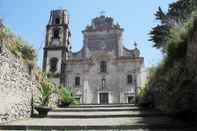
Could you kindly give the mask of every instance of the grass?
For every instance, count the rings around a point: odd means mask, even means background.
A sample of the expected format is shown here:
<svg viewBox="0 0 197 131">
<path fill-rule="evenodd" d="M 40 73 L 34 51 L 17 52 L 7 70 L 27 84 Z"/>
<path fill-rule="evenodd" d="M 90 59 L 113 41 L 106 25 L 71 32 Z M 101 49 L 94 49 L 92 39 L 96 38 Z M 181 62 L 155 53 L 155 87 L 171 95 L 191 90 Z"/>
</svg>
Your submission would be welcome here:
<svg viewBox="0 0 197 131">
<path fill-rule="evenodd" d="M 36 57 L 36 51 L 28 42 L 24 40 L 20 37 L 18 36 L 14 33 L 8 28 L 4 26 L 1 26 L 0 33 L 0 40 L 3 40 L 3 44 L 5 44 L 5 48 L 6 46 L 8 50 L 18 58 L 20 59 L 26 64 L 34 65 L 34 64 Z"/>
</svg>

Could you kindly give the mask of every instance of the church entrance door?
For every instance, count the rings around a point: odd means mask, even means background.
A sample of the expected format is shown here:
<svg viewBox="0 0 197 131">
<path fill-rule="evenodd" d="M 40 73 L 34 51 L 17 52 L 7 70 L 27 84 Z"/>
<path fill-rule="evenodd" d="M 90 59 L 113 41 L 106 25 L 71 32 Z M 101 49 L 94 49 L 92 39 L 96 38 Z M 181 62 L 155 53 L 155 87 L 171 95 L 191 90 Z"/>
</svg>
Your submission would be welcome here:
<svg viewBox="0 0 197 131">
<path fill-rule="evenodd" d="M 100 101 L 100 104 L 108 104 L 109 102 L 109 94 L 107 93 L 100 93 L 99 97 Z"/>
<path fill-rule="evenodd" d="M 134 96 L 129 96 L 128 99 L 128 103 L 130 104 L 134 103 Z"/>
</svg>

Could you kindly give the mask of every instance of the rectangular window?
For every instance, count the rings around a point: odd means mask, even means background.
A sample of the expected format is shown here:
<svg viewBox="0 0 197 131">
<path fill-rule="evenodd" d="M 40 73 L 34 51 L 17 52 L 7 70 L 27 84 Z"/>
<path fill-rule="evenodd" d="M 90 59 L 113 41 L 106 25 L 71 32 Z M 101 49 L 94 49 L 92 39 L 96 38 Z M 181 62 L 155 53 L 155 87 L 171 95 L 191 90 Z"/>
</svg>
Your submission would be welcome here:
<svg viewBox="0 0 197 131">
<path fill-rule="evenodd" d="M 128 75 L 127 78 L 127 82 L 128 84 L 132 84 L 133 80 L 132 79 L 132 75 Z"/>
<path fill-rule="evenodd" d="M 133 96 L 129 96 L 128 99 L 128 103 L 130 104 L 134 103 L 134 97 Z"/>
<path fill-rule="evenodd" d="M 105 73 L 107 72 L 107 63 L 105 61 L 101 61 L 100 66 L 100 72 Z"/>
<path fill-rule="evenodd" d="M 75 86 L 79 86 L 80 84 L 80 77 L 75 77 Z"/>
</svg>

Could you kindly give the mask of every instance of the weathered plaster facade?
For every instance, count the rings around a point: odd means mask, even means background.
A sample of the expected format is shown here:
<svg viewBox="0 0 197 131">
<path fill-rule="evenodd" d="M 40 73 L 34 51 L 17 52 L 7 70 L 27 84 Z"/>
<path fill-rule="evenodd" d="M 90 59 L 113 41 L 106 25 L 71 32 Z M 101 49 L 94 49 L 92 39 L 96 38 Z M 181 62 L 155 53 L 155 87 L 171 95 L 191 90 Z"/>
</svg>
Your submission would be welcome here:
<svg viewBox="0 0 197 131">
<path fill-rule="evenodd" d="M 74 94 L 77 95 L 81 102 L 86 104 L 93 103 L 97 104 L 118 103 L 126 103 L 134 101 L 136 92 L 137 92 L 139 87 L 142 86 L 143 80 L 144 59 L 140 56 L 140 52 L 137 48 L 130 50 L 125 48 L 122 42 L 122 38 L 123 28 L 121 28 L 119 24 L 114 24 L 114 20 L 110 17 L 102 16 L 97 17 L 92 20 L 91 25 L 89 25 L 82 31 L 84 38 L 83 44 L 83 48 L 78 52 L 74 52 L 68 51 L 69 59 L 63 57 L 59 54 L 62 50 L 58 50 L 57 46 L 52 46 L 57 52 L 53 51 L 45 49 L 47 53 L 45 61 L 50 61 L 50 58 L 57 57 L 58 61 L 65 60 L 65 85 L 73 90 Z M 43 68 L 50 72 L 51 65 L 47 64 Z M 46 47 L 51 40 L 47 37 Z M 59 70 L 59 67 L 56 68 L 55 73 L 58 72 L 62 74 Z M 60 36 L 59 39 L 65 39 Z M 59 84 L 58 81 L 55 81 L 56 84 Z M 48 30 L 47 34 L 50 32 Z M 51 78 L 54 80 L 54 77 Z M 59 44 L 61 45 L 61 41 Z M 55 65 L 59 66 L 59 64 Z"/>
</svg>

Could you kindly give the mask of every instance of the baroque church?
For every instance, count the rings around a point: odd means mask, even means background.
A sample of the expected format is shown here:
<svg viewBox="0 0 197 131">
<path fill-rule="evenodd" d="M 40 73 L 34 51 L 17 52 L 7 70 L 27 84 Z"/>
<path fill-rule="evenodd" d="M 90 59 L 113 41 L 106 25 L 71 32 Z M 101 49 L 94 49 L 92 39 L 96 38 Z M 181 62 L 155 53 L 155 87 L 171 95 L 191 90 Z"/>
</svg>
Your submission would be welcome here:
<svg viewBox="0 0 197 131">
<path fill-rule="evenodd" d="M 44 49 L 43 70 L 49 72 L 51 81 L 57 85 L 63 85 L 67 88 L 70 88 L 74 94 L 80 101 L 80 103 L 85 104 L 101 104 L 124 103 L 133 103 L 139 90 L 143 85 L 145 80 L 144 63 L 144 58 L 140 56 L 140 52 L 135 43 L 135 49 L 128 49 L 124 47 L 123 42 L 123 33 L 124 29 L 120 25 L 115 23 L 113 18 L 102 15 L 98 17 L 92 19 L 91 24 L 86 26 L 82 32 L 83 36 L 83 46 L 81 50 L 77 52 L 71 52 L 71 46 L 70 39 L 71 35 L 69 27 L 69 16 L 67 10 L 51 10 L 50 16 L 48 24 L 46 30 L 46 40 Z"/>
</svg>

